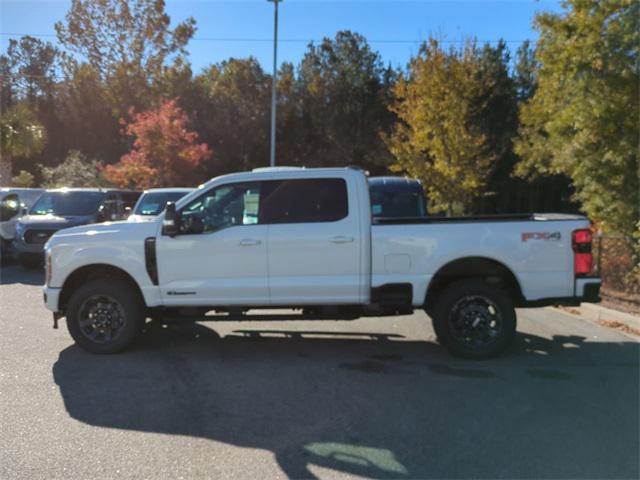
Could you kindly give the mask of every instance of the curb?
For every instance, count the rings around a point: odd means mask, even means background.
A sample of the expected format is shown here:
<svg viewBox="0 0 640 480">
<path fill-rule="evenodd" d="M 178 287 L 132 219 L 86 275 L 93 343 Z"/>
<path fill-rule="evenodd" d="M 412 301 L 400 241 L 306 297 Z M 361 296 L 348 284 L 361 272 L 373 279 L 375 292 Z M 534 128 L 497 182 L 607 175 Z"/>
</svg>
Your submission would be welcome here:
<svg viewBox="0 0 640 480">
<path fill-rule="evenodd" d="M 640 330 L 640 316 L 634 315 L 627 313 L 621 312 L 595 304 L 583 303 L 578 309 L 587 317 L 593 318 L 596 320 L 610 320 L 617 321 L 628 324 L 631 327 Z"/>
<path fill-rule="evenodd" d="M 577 307 L 570 307 L 566 308 L 554 307 L 549 307 L 562 313 L 594 323 L 600 326 L 614 329 L 637 341 L 640 340 L 640 316 L 630 314 L 603 307 L 596 304 L 584 303 Z"/>
</svg>

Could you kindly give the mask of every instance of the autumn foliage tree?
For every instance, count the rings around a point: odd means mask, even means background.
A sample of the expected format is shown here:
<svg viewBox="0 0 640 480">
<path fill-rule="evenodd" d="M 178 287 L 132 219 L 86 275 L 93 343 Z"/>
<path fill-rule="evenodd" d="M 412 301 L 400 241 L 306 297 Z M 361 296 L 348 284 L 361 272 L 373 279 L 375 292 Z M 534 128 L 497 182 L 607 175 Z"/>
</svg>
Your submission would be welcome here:
<svg viewBox="0 0 640 480">
<path fill-rule="evenodd" d="M 198 183 L 203 179 L 198 166 L 212 154 L 209 148 L 205 143 L 197 143 L 198 134 L 187 129 L 188 117 L 180 108 L 175 100 L 164 101 L 157 110 L 138 113 L 130 110 L 131 122 L 124 122 L 126 134 L 134 138 L 133 149 L 122 157 L 118 164 L 106 166 L 104 174 L 107 180 L 121 187 L 146 189 L 154 187 L 191 186 Z"/>
<path fill-rule="evenodd" d="M 535 59 L 540 64 L 537 73 L 537 90 L 520 110 L 521 124 L 514 148 L 523 160 L 516 167 L 516 174 L 526 178 L 561 173 L 570 177 L 583 210 L 604 229 L 630 237 L 635 234 L 638 240 L 637 255 L 640 260 L 640 158 L 638 146 L 640 91 L 640 31 L 638 27 L 640 4 L 634 0 L 566 0 L 561 13 L 543 13 L 536 16 L 535 25 L 540 33 Z"/>
<path fill-rule="evenodd" d="M 495 155 L 487 146 L 487 138 L 477 122 L 472 121 L 477 116 L 479 99 L 485 91 L 476 45 L 470 41 L 461 49 L 443 50 L 435 39 L 431 39 L 421 47 L 420 54 L 411 60 L 408 74 L 401 77 L 394 88 L 395 102 L 391 107 L 399 119 L 394 132 L 388 140 L 389 147 L 396 160 L 391 166 L 392 171 L 407 173 L 423 180 L 432 209 L 454 214 L 466 213 L 470 208 L 474 197 L 482 193 L 495 161 Z"/>
</svg>

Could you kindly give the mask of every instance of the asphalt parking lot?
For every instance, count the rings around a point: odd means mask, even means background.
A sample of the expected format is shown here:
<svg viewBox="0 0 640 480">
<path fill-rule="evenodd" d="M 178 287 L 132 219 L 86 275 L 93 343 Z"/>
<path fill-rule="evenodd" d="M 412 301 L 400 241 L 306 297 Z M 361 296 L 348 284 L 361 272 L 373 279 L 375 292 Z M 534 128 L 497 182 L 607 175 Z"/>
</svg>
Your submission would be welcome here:
<svg viewBox="0 0 640 480">
<path fill-rule="evenodd" d="M 73 345 L 62 320 L 60 330 L 53 330 L 51 316 L 43 307 L 41 296 L 42 273 L 8 265 L 2 266 L 0 291 L 1 365 L 0 479 L 170 478 L 337 478 L 360 477 L 407 478 L 639 478 L 639 344 L 620 333 L 547 309 L 519 311 L 519 335 L 505 357 L 485 362 L 468 362 L 452 358 L 436 344 L 428 317 L 422 311 L 411 316 L 336 322 L 226 322 L 168 327 L 152 326 L 131 352 L 110 356 L 89 355 Z"/>
</svg>

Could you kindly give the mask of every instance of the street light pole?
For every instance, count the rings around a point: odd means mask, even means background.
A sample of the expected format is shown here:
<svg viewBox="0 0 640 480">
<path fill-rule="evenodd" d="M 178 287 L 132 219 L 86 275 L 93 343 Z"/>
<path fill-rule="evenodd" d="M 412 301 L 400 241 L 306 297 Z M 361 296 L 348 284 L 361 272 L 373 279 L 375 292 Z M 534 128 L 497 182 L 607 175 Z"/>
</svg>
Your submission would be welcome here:
<svg viewBox="0 0 640 480">
<path fill-rule="evenodd" d="M 281 0 L 267 0 L 274 3 L 274 34 L 273 57 L 272 93 L 271 104 L 271 134 L 270 157 L 270 166 L 274 167 L 276 163 L 276 111 L 277 89 L 277 47 L 278 25 L 278 5 Z"/>
</svg>

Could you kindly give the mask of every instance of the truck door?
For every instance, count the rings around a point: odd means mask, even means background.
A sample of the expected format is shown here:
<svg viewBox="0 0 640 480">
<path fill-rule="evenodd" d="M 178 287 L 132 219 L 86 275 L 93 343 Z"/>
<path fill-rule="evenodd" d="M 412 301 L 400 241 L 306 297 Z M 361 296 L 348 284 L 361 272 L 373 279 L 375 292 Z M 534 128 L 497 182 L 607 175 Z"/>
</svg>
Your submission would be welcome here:
<svg viewBox="0 0 640 480">
<path fill-rule="evenodd" d="M 181 219 L 181 233 L 173 238 L 160 233 L 156 242 L 159 284 L 164 305 L 249 305 L 257 306 L 268 305 L 269 300 L 267 270 L 266 238 L 267 226 L 259 224 L 258 215 L 260 196 L 260 181 L 226 184 L 215 187 L 194 199 L 177 212 Z"/>
<path fill-rule="evenodd" d="M 261 202 L 261 222 L 268 224 L 268 262 L 270 299 L 272 305 L 335 304 L 355 304 L 360 302 L 361 263 L 360 248 L 361 243 L 356 193 L 347 187 L 347 181 L 343 178 L 312 178 L 264 181 Z"/>
</svg>

